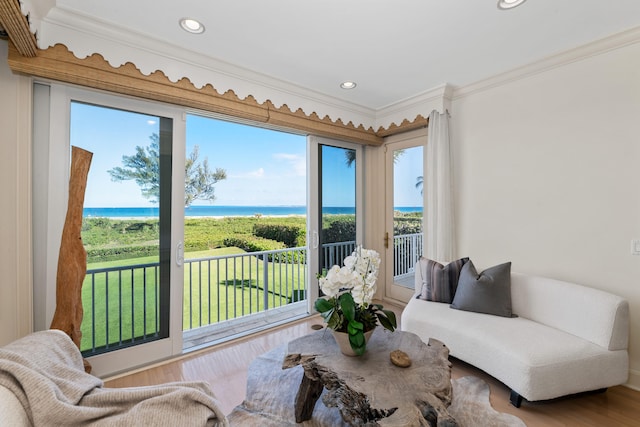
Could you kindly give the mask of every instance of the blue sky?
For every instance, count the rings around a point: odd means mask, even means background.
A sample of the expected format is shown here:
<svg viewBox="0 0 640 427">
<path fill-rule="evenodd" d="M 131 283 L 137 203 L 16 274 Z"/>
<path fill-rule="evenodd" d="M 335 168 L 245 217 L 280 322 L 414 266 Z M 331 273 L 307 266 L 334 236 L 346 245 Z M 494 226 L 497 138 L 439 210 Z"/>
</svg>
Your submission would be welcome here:
<svg viewBox="0 0 640 427">
<path fill-rule="evenodd" d="M 216 205 L 306 205 L 306 137 L 202 117 L 189 115 L 187 119 L 187 153 L 191 152 L 194 145 L 199 145 L 201 158 L 207 157 L 211 168 L 221 167 L 227 171 L 227 179 L 219 182 L 215 185 Z M 196 205 L 208 204 L 198 201 Z"/>
<path fill-rule="evenodd" d="M 211 169 L 220 167 L 226 170 L 228 178 L 215 185 L 216 205 L 231 205 L 298 206 L 306 204 L 306 137 L 192 115 L 187 115 L 186 152 L 190 153 L 194 145 L 199 145 L 200 159 L 208 158 Z M 85 207 L 138 207 L 155 206 L 150 201 L 142 197 L 138 186 L 134 181 L 112 182 L 107 170 L 122 165 L 122 155 L 134 155 L 136 146 L 146 147 L 150 142 L 150 135 L 159 131 L 158 117 L 76 103 L 72 103 L 71 144 L 84 148 L 94 153 L 88 179 L 85 197 Z M 353 206 L 354 194 L 348 190 L 353 182 L 353 169 L 346 166 L 343 150 L 331 149 L 324 153 L 325 183 L 324 202 L 326 206 Z M 421 206 L 420 192 L 414 188 L 416 174 L 400 178 L 404 182 L 397 185 L 395 206 Z M 402 155 L 396 164 L 396 170 L 414 168 L 415 155 L 410 156 Z M 209 203 L 197 200 L 193 205 L 205 205 Z"/>
<path fill-rule="evenodd" d="M 423 175 L 422 171 L 423 157 L 423 149 L 421 146 L 405 149 L 403 154 L 397 157 L 394 167 L 394 206 L 422 206 L 422 196 L 421 189 L 415 187 L 417 177 Z"/>
</svg>

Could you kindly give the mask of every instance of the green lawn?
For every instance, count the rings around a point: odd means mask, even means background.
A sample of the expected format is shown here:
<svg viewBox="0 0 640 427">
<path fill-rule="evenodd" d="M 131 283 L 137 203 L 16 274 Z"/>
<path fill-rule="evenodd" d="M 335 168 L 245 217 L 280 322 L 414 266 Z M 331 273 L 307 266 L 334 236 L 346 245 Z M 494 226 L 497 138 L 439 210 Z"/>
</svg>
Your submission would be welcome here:
<svg viewBox="0 0 640 427">
<path fill-rule="evenodd" d="M 237 248 L 222 248 L 210 250 L 186 253 L 183 307 L 183 330 L 190 329 L 265 310 L 265 296 L 269 308 L 278 307 L 297 299 L 297 291 L 304 289 L 306 270 L 304 265 L 267 262 L 265 275 L 265 262 L 254 256 L 216 260 L 208 262 L 188 262 L 195 259 L 240 254 L 245 252 Z M 157 329 L 158 302 L 156 284 L 158 270 L 154 268 L 124 271 L 97 274 L 93 285 L 88 275 L 83 286 L 83 305 L 85 309 L 82 331 L 83 335 L 81 346 L 82 350 L 105 346 L 108 326 L 109 344 L 115 344 L 124 341 L 147 334 L 153 334 Z M 156 257 L 146 257 L 133 259 L 89 264 L 88 270 L 158 262 Z M 265 293 L 265 277 L 269 290 Z M 97 301 L 93 308 L 91 301 Z"/>
</svg>

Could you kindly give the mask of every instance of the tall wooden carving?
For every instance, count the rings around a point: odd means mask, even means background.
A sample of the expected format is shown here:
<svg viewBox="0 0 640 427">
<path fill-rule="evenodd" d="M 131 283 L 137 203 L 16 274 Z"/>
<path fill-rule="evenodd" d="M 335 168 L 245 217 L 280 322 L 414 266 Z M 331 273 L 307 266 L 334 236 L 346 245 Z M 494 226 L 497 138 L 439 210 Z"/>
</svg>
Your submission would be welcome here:
<svg viewBox="0 0 640 427">
<path fill-rule="evenodd" d="M 87 270 L 87 255 L 83 245 L 81 234 L 84 200 L 88 173 L 93 153 L 74 146 L 72 152 L 69 187 L 69 194 L 67 212 L 61 240 L 57 269 L 56 288 L 56 307 L 50 329 L 59 329 L 68 334 L 79 349 L 82 337 L 81 326 L 83 316 L 82 297 L 82 286 Z M 85 359 L 84 364 L 87 372 L 91 371 L 91 365 Z"/>
</svg>

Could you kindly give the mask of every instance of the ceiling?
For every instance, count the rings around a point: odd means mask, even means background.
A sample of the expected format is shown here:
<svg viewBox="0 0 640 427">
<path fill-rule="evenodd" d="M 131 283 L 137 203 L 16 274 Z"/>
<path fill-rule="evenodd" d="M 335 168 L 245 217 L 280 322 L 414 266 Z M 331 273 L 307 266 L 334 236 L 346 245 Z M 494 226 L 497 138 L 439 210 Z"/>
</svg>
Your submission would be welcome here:
<svg viewBox="0 0 640 427">
<path fill-rule="evenodd" d="M 640 26 L 640 0 L 530 0 L 515 9 L 499 10 L 494 0 L 168 0 L 23 0 L 23 12 L 30 13 L 31 27 L 36 32 L 40 49 L 58 43 L 70 44 L 54 28 L 84 28 L 93 35 L 92 49 L 109 60 L 109 44 L 113 40 L 174 59 L 181 55 L 194 55 L 214 61 L 221 75 L 240 75 L 257 83 L 286 85 L 292 93 L 304 89 L 306 97 L 318 96 L 358 108 L 380 110 L 446 84 L 462 87 L 591 42 Z M 188 34 L 179 27 L 178 20 L 184 17 L 199 19 L 207 30 L 201 35 Z M 339 85 L 346 80 L 356 81 L 357 87 L 351 90 L 341 89 Z M 136 63 L 138 58 L 119 58 Z M 194 56 L 182 56 L 184 63 Z M 215 77 L 210 83 L 216 88 Z"/>
</svg>

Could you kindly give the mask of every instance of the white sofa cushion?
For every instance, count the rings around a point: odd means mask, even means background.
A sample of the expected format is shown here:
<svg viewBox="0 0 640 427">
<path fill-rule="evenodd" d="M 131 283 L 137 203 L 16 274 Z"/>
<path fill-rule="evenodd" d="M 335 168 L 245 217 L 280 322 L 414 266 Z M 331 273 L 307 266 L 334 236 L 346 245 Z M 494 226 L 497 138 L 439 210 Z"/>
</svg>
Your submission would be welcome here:
<svg viewBox="0 0 640 427">
<path fill-rule="evenodd" d="M 628 302 L 622 298 L 607 292 L 572 283 L 541 277 L 512 273 L 511 280 L 511 287 L 512 309 L 516 315 L 556 328 L 587 340 L 609 350 L 624 350 L 628 349 L 629 323 L 629 311 Z"/>
</svg>

